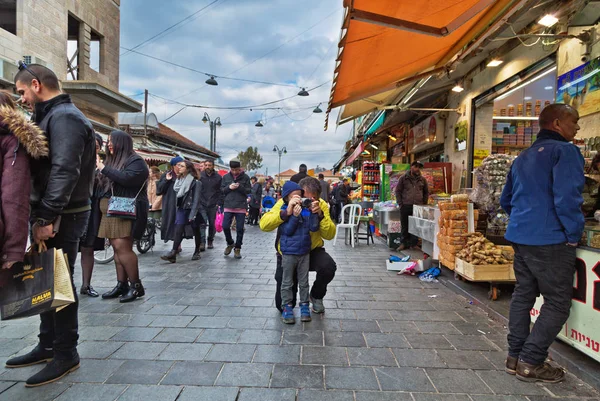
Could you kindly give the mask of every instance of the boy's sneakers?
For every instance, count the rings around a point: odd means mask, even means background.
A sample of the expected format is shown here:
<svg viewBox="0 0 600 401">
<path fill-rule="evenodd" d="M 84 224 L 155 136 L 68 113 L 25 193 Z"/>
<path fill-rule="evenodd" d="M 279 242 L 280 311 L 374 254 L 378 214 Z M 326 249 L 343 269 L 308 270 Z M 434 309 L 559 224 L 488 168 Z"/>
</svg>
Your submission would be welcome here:
<svg viewBox="0 0 600 401">
<path fill-rule="evenodd" d="M 310 303 L 306 302 L 300 304 L 301 317 L 301 321 L 304 322 L 309 322 L 312 320 L 310 310 L 309 304 Z"/>
<path fill-rule="evenodd" d="M 295 320 L 293 310 L 293 306 L 291 305 L 285 305 L 282 314 L 281 319 L 283 323 L 288 324 L 295 324 Z"/>
</svg>

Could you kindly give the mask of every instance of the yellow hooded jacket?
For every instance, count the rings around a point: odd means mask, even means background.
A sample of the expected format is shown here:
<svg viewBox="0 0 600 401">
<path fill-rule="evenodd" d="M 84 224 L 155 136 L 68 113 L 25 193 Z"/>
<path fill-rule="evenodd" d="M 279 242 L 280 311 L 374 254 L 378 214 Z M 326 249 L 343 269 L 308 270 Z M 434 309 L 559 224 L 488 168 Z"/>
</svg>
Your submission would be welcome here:
<svg viewBox="0 0 600 401">
<path fill-rule="evenodd" d="M 323 212 L 323 218 L 320 223 L 319 231 L 310 233 L 311 237 L 311 250 L 324 246 L 324 239 L 331 240 L 336 236 L 336 227 L 330 216 L 329 207 L 328 203 L 322 199 L 319 199 L 320 207 Z M 281 212 L 284 202 L 281 198 L 268 213 L 261 217 L 260 222 L 260 227 L 262 231 L 269 232 L 275 230 L 284 222 L 281 217 Z M 277 244 L 277 248 L 279 251 L 279 244 Z"/>
</svg>

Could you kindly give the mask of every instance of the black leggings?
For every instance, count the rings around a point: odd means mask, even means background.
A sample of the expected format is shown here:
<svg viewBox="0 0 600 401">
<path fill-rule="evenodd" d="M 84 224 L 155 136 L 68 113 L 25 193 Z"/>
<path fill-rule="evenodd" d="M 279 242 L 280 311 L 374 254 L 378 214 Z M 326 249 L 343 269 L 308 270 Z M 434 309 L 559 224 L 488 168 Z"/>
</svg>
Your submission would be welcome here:
<svg viewBox="0 0 600 401">
<path fill-rule="evenodd" d="M 173 244 L 173 250 L 177 251 L 181 245 L 182 242 L 185 236 L 186 230 L 192 229 L 195 242 L 196 251 L 199 249 L 202 242 L 201 235 L 201 230 L 199 226 L 194 224 L 187 224 L 185 225 L 175 225 L 175 238 Z"/>
</svg>

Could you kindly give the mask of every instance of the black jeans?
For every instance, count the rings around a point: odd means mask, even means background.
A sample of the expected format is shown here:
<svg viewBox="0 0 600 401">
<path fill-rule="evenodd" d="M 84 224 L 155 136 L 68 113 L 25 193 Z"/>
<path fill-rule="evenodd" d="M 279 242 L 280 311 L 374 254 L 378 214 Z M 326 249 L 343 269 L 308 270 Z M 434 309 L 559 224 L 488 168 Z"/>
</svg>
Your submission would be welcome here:
<svg viewBox="0 0 600 401">
<path fill-rule="evenodd" d="M 310 266 L 309 271 L 316 271 L 316 278 L 313 284 L 310 292 L 310 296 L 315 299 L 323 299 L 327 292 L 327 285 L 334 279 L 337 268 L 336 264 L 332 257 L 326 252 L 324 248 L 316 248 L 310 252 Z M 283 276 L 282 255 L 277 253 L 277 264 L 275 276 L 276 282 L 276 292 L 275 296 L 276 306 L 279 311 L 282 311 L 282 306 L 281 287 Z M 296 306 L 298 284 L 297 277 L 298 276 L 294 275 L 293 299 L 292 305 Z"/>
<path fill-rule="evenodd" d="M 236 221 L 236 235 L 235 248 L 241 249 L 243 243 L 244 229 L 244 225 L 246 216 L 245 213 L 235 213 L 225 212 L 223 220 L 223 231 L 225 235 L 228 246 L 234 245 L 234 242 L 231 231 L 231 227 L 234 216 Z"/>
<path fill-rule="evenodd" d="M 216 228 L 215 223 L 217 211 L 217 206 L 212 206 L 214 207 L 206 207 L 206 213 L 208 218 L 208 222 L 203 225 L 205 226 L 201 227 L 202 232 L 206 232 L 206 228 L 208 225 L 208 242 L 213 242 L 216 232 Z"/>
<path fill-rule="evenodd" d="M 69 305 L 59 312 L 52 311 L 43 313 L 39 316 L 41 320 L 39 337 L 40 343 L 44 348 L 54 348 L 54 359 L 69 360 L 77 357 L 78 325 L 78 297 L 74 284 L 73 289 L 75 297 L 75 303 Z M 76 261 L 80 239 L 86 231 L 90 213 L 90 211 L 79 213 L 62 215 L 58 233 L 46 242 L 47 247 L 61 249 L 67 256 L 73 285 L 73 271 Z"/>
<path fill-rule="evenodd" d="M 415 247 L 418 243 L 418 238 L 414 235 L 409 233 L 409 216 L 413 216 L 413 205 L 403 205 L 400 210 L 401 218 L 401 240 L 402 244 L 406 247 Z"/>
<path fill-rule="evenodd" d="M 576 249 L 565 244 L 541 246 L 531 246 L 512 244 L 515 251 L 514 269 L 517 282 L 512 298 L 510 309 L 508 343 L 510 356 L 517 357 L 527 363 L 537 365 L 543 363 L 548 355 L 548 349 L 562 328 L 569 316 L 573 291 L 573 278 L 576 268 Z M 540 294 L 544 297 L 544 303 L 540 311 L 540 315 L 530 331 L 531 316 L 530 312 Z"/>
</svg>

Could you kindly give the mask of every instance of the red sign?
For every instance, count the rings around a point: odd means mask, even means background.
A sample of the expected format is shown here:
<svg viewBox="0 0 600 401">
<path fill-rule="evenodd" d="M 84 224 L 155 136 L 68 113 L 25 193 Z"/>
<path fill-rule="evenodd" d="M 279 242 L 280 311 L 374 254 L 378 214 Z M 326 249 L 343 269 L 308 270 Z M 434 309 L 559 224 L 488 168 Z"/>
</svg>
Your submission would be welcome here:
<svg viewBox="0 0 600 401">
<path fill-rule="evenodd" d="M 353 153 L 351 155 L 346 161 L 345 165 L 348 166 L 352 164 L 362 153 L 363 152 L 365 147 L 364 142 L 361 142 L 357 147 Z"/>
</svg>

